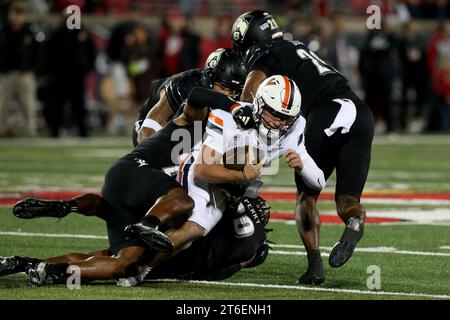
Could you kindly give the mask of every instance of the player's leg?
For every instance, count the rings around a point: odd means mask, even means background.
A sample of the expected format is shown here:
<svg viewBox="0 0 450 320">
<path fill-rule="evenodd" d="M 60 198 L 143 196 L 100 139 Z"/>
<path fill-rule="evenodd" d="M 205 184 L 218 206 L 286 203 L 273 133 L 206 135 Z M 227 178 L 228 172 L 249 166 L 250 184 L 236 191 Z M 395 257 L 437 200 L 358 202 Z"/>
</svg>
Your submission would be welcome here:
<svg viewBox="0 0 450 320">
<path fill-rule="evenodd" d="M 97 256 L 110 256 L 111 254 L 109 250 L 105 249 L 106 250 L 102 250 L 86 253 L 70 253 L 60 256 L 48 258 L 42 260 L 48 263 L 72 263 L 76 261 L 86 260 L 92 257 Z"/>
<path fill-rule="evenodd" d="M 317 200 L 320 192 L 312 189 L 307 186 L 299 175 L 295 172 L 295 178 L 297 189 L 296 222 L 297 228 L 307 253 L 308 263 L 307 271 L 297 280 L 301 284 L 310 284 L 317 285 L 322 283 L 325 279 L 323 264 L 320 252 L 319 236 L 321 223 L 317 206 Z M 324 129 L 329 127 L 339 110 L 339 104 L 332 102 L 328 104 L 324 104 L 311 112 L 308 116 L 304 133 L 305 145 L 307 151 L 324 173 L 325 179 L 328 179 L 334 169 L 337 158 L 337 146 L 340 138 L 336 135 L 329 137 L 325 136 Z"/>
<path fill-rule="evenodd" d="M 169 236 L 173 244 L 173 248 L 171 252 L 167 253 L 158 253 L 149 264 L 150 266 L 154 266 L 158 265 L 169 258 L 175 256 L 181 250 L 197 239 L 208 234 L 220 220 L 226 207 L 226 203 L 225 199 L 219 199 L 221 195 L 217 194 L 215 198 L 216 202 L 216 206 L 208 205 L 210 200 L 210 195 L 208 191 L 195 185 L 192 180 L 194 176 L 190 175 L 189 194 L 194 200 L 195 204 L 192 214 L 184 224 L 180 227 L 170 231 Z M 134 236 L 144 242 L 151 247 L 148 240 L 146 234 L 139 233 Z"/>
<path fill-rule="evenodd" d="M 16 217 L 24 219 L 29 219 L 41 217 L 50 217 L 63 218 L 72 212 L 87 216 L 95 216 L 105 219 L 105 204 L 103 198 L 97 194 L 87 193 L 88 194 L 83 194 L 68 200 L 45 200 L 30 198 L 22 200 L 15 204 L 13 208 L 13 212 Z"/>
<path fill-rule="evenodd" d="M 101 250 L 99 251 L 91 252 L 86 254 L 84 253 L 71 253 L 60 256 L 44 259 L 35 258 L 26 256 L 20 256 L 0 257 L 0 276 L 18 273 L 26 271 L 28 267 L 36 265 L 41 262 L 54 263 L 70 263 L 76 261 L 85 260 L 94 256 L 110 256 L 109 250 Z"/>
<path fill-rule="evenodd" d="M 358 114 L 354 124 L 349 134 L 348 140 L 341 146 L 338 162 L 336 168 L 336 180 L 337 178 L 335 199 L 338 214 L 346 225 L 346 227 L 338 243 L 334 246 L 329 258 L 329 262 L 332 267 L 340 267 L 350 258 L 357 244 L 363 236 L 366 213 L 365 209 L 360 203 L 360 199 L 367 177 L 370 165 L 374 123 L 372 115 L 369 109 L 363 103 L 358 103 L 357 98 L 353 98 L 357 104 L 357 110 Z"/>
<path fill-rule="evenodd" d="M 36 121 L 37 123 L 36 114 L 37 113 L 36 106 L 36 78 L 32 72 L 25 72 L 18 75 L 18 81 L 19 79 L 17 94 L 19 100 L 23 108 L 24 113 L 26 121 L 26 131 L 29 136 L 33 136 L 37 134 L 37 130 Z"/>
<path fill-rule="evenodd" d="M 184 189 L 179 186 L 171 189 L 167 194 L 160 197 L 138 224 L 132 225 L 126 228 L 125 232 L 128 237 L 133 238 L 139 237 L 143 241 L 152 248 L 159 251 L 168 252 L 174 250 L 177 246 L 178 238 L 172 239 L 161 231 L 159 227 L 163 226 L 165 230 L 169 227 L 179 227 L 187 220 L 188 216 L 194 207 L 194 202 L 188 195 Z M 179 235 L 179 231 L 173 235 Z"/>
<path fill-rule="evenodd" d="M 143 260 L 146 249 L 140 246 L 133 246 L 122 248 L 116 256 L 93 256 L 84 260 L 74 261 L 70 263 L 52 263 L 42 262 L 35 266 L 28 269 L 27 272 L 30 278 L 30 285 L 39 286 L 45 283 L 48 279 L 52 279 L 55 283 L 60 283 L 64 281 L 71 275 L 70 270 L 70 266 L 77 267 L 80 272 L 81 279 L 85 281 L 104 280 L 114 279 L 136 275 Z"/>
<path fill-rule="evenodd" d="M 205 235 L 205 229 L 196 223 L 191 221 L 188 221 L 180 227 L 176 229 L 172 229 L 168 234 L 173 244 L 173 250 L 167 253 L 163 252 L 157 253 L 148 263 L 149 266 L 157 266 L 171 258 L 175 256 L 188 245 L 192 242 L 201 237 Z"/>
<path fill-rule="evenodd" d="M 0 76 L 0 90 L 2 94 L 0 94 L 0 119 L 2 119 L 2 123 L 0 125 L 0 137 L 6 135 L 10 129 L 8 125 L 9 113 L 9 105 L 16 91 L 15 88 L 15 81 L 14 77 L 15 77 L 13 73 L 2 73 Z"/>
<path fill-rule="evenodd" d="M 320 227 L 321 225 L 319 213 L 316 205 L 318 194 L 311 195 L 305 192 L 299 192 L 297 201 L 296 212 L 296 226 L 307 253 L 308 265 L 306 272 L 299 277 L 298 282 L 300 284 L 307 284 L 318 285 L 322 283 L 325 279 L 323 264 L 320 252 L 319 241 Z"/>
</svg>

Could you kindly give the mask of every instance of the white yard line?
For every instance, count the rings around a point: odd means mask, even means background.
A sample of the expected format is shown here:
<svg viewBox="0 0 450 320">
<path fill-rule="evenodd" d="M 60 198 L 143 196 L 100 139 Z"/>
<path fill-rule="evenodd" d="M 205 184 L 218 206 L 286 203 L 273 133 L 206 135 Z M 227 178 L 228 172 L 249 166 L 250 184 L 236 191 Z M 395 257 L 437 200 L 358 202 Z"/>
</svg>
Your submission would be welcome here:
<svg viewBox="0 0 450 320">
<path fill-rule="evenodd" d="M 408 220 L 408 222 L 425 224 L 444 223 L 450 223 L 450 209 L 442 208 L 416 209 L 418 208 L 400 208 L 396 209 L 380 209 L 368 210 L 367 217 L 372 218 L 392 218 L 397 219 Z M 336 216 L 336 210 L 325 210 L 321 212 L 321 216 L 331 215 L 332 216 Z M 276 212 L 285 213 L 292 213 L 294 211 L 280 210 Z M 390 224 L 394 222 L 385 222 Z M 406 223 L 404 222 L 400 222 L 401 224 Z"/>
<path fill-rule="evenodd" d="M 381 253 L 400 254 L 426 256 L 443 256 L 450 257 L 450 253 L 434 252 L 422 251 L 404 250 L 400 250 L 393 247 L 369 247 L 367 248 L 356 248 L 354 252 L 373 253 Z M 304 250 L 304 247 L 301 245 L 279 244 L 271 244 L 270 246 L 274 248 L 297 249 Z M 324 251 L 331 251 L 333 247 L 322 247 L 321 245 L 320 249 Z M 288 252 L 288 254 L 295 254 L 294 251 L 279 251 L 281 252 Z M 270 251 L 273 253 L 274 251 Z M 277 253 L 282 254 L 284 253 Z"/>
<path fill-rule="evenodd" d="M 106 240 L 108 238 L 105 236 L 81 234 L 40 233 L 18 232 L 4 231 L 0 231 L 0 235 L 9 236 L 34 237 L 63 238 L 86 239 Z M 371 248 L 356 248 L 355 252 L 370 253 L 381 253 L 400 254 L 424 256 L 441 256 L 450 257 L 450 253 L 434 252 L 415 251 L 407 250 L 399 250 L 395 248 L 391 247 L 375 247 Z M 303 251 L 281 251 L 273 250 L 269 252 L 273 254 L 290 255 L 304 255 L 307 254 Z M 299 245 L 281 244 L 270 244 L 274 248 L 299 249 L 303 250 L 303 247 Z M 321 247 L 322 250 L 327 251 L 331 251 L 332 247 Z M 322 255 L 327 256 L 326 252 Z"/>
<path fill-rule="evenodd" d="M 11 236 L 33 237 L 38 237 L 59 238 L 66 238 L 87 239 L 107 239 L 107 237 L 105 236 L 90 235 L 76 234 L 65 234 L 43 233 L 36 233 L 22 232 L 18 232 L 0 231 L 0 235 Z"/>
<path fill-rule="evenodd" d="M 409 292 L 400 292 L 378 291 L 347 289 L 324 288 L 318 287 L 309 287 L 297 285 L 286 285 L 264 284 L 253 283 L 231 282 L 205 281 L 184 281 L 172 279 L 160 279 L 151 281 L 154 282 L 186 283 L 207 285 L 211 285 L 235 287 L 265 288 L 272 289 L 283 289 L 305 291 L 321 292 L 342 293 L 347 293 L 363 295 L 382 295 L 395 296 L 412 297 L 427 298 L 446 299 L 450 299 L 450 295 L 434 294 L 429 294 Z"/>
<path fill-rule="evenodd" d="M 393 205 L 391 204 L 408 205 L 417 205 L 426 206 L 431 205 L 429 206 L 440 205 L 450 205 L 450 200 L 446 199 L 402 199 L 380 198 L 364 198 L 364 195 L 361 199 L 362 204 L 363 203 L 374 204 L 388 204 Z"/>
</svg>

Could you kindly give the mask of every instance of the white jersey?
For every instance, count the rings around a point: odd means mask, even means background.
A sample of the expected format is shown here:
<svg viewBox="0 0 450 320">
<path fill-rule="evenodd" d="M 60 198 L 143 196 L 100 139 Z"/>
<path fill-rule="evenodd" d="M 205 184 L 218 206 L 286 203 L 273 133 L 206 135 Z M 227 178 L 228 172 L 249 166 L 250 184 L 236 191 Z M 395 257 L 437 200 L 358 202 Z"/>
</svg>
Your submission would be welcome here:
<svg viewBox="0 0 450 320">
<path fill-rule="evenodd" d="M 279 139 L 271 143 L 259 135 L 257 129 L 243 130 L 238 127 L 231 114 L 222 110 L 214 110 L 210 112 L 206 130 L 206 136 L 203 142 L 196 145 L 193 150 L 192 155 L 180 166 L 179 181 L 196 203 L 193 212 L 189 220 L 197 223 L 205 229 L 205 235 L 215 226 L 222 216 L 226 206 L 226 197 L 223 191 L 211 188 L 207 183 L 195 181 L 194 169 L 201 147 L 205 145 L 221 154 L 238 146 L 247 146 L 259 148 L 266 157 L 266 162 L 260 176 L 248 188 L 249 192 L 255 194 L 262 185 L 261 181 L 266 174 L 276 174 L 271 167 L 272 163 L 283 155 L 289 148 L 299 153 L 305 167 L 299 173 L 309 187 L 319 190 L 323 189 L 325 185 L 325 179 L 322 171 L 308 154 L 304 145 L 303 133 L 305 125 L 305 120 L 302 116 L 297 120 L 288 132 Z"/>
<path fill-rule="evenodd" d="M 206 129 L 207 136 L 203 143 L 221 154 L 237 146 L 242 146 L 247 145 L 259 148 L 266 156 L 266 161 L 261 175 L 273 175 L 277 173 L 277 168 L 270 168 L 273 162 L 283 156 L 288 149 L 292 149 L 298 153 L 303 161 L 304 167 L 299 173 L 309 187 L 316 190 L 322 190 L 325 186 L 326 182 L 322 171 L 308 154 L 304 144 L 304 130 L 306 121 L 302 116 L 297 120 L 286 134 L 276 141 L 268 141 L 259 135 L 257 129 L 243 130 L 239 128 L 230 113 L 220 110 L 215 110 L 211 112 Z"/>
</svg>

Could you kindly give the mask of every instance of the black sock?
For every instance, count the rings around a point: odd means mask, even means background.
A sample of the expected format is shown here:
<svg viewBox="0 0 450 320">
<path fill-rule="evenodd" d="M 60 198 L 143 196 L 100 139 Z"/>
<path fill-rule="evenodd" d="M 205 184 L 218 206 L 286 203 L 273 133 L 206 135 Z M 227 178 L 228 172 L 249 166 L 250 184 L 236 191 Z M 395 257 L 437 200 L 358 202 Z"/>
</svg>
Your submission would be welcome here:
<svg viewBox="0 0 450 320">
<path fill-rule="evenodd" d="M 49 263 L 47 267 L 46 274 L 47 276 L 52 278 L 55 282 L 59 283 L 66 280 L 69 275 L 67 272 L 69 265 L 68 263 Z"/>
<path fill-rule="evenodd" d="M 308 265 L 314 265 L 318 263 L 322 263 L 322 259 L 319 250 L 312 250 L 307 253 Z"/>
<path fill-rule="evenodd" d="M 76 201 L 74 200 L 66 200 L 65 202 L 69 204 L 70 206 L 70 212 L 75 212 L 79 213 L 79 208 Z"/>
<path fill-rule="evenodd" d="M 151 215 L 146 215 L 141 219 L 141 223 L 147 227 L 158 228 L 161 222 L 160 222 L 159 218 L 156 217 Z"/>
</svg>

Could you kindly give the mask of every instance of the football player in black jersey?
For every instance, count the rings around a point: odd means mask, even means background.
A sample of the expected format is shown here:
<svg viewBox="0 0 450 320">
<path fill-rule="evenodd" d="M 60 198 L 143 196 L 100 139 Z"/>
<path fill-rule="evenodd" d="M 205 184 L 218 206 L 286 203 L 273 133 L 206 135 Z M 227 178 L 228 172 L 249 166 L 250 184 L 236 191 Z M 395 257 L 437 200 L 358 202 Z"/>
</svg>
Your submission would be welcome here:
<svg viewBox="0 0 450 320">
<path fill-rule="evenodd" d="M 262 199 L 243 199 L 241 202 L 243 206 L 241 210 L 230 208 L 228 213 L 208 235 L 194 241 L 189 248 L 182 251 L 176 256 L 154 267 L 150 267 L 142 261 L 136 259 L 134 265 L 125 272 L 116 274 L 118 286 L 134 286 L 140 284 L 146 279 L 154 279 L 169 278 L 218 281 L 228 278 L 243 268 L 253 268 L 263 263 L 267 258 L 269 247 L 266 236 L 270 230 L 265 228 L 270 216 L 270 209 Z M 106 255 L 104 250 L 87 254 L 72 253 L 62 256 L 43 260 L 36 258 L 17 256 L 0 258 L 0 276 L 8 275 L 26 271 L 30 277 L 30 284 L 34 286 L 49 284 L 50 278 L 53 283 L 60 284 L 66 282 L 70 274 L 65 271 L 70 266 L 78 266 L 79 261 L 91 257 Z M 98 276 L 88 278 L 85 272 L 81 274 L 81 279 L 85 282 L 96 280 Z M 152 252 L 147 252 L 148 259 L 152 260 Z M 110 273 L 111 268 L 107 264 L 107 269 Z M 39 270 L 39 265 L 45 266 Z"/>
<path fill-rule="evenodd" d="M 231 33 L 233 48 L 243 56 L 245 69 L 248 73 L 241 100 L 251 102 L 261 82 L 269 76 L 279 74 L 284 75 L 294 80 L 299 88 L 302 96 L 301 114 L 306 120 L 305 134 L 299 137 L 299 144 L 304 138 L 307 151 L 323 171 L 327 180 L 335 168 L 337 178 L 335 194 L 337 213 L 345 223 L 346 227 L 339 242 L 334 246 L 329 257 L 329 264 L 333 267 L 340 267 L 350 258 L 364 231 L 365 209 L 359 202 L 368 173 L 370 163 L 374 124 L 372 113 L 369 109 L 352 91 L 347 84 L 347 80 L 334 68 L 321 59 L 301 42 L 284 40 L 282 31 L 270 13 L 257 10 L 240 15 L 235 21 Z M 295 177 L 298 193 L 296 213 L 297 227 L 308 254 L 308 269 L 299 279 L 299 284 L 321 284 L 325 279 L 322 260 L 319 249 L 319 238 L 320 220 L 316 205 L 319 193 L 309 188 L 296 172 Z M 292 98 L 286 93 L 286 103 Z"/>
<path fill-rule="evenodd" d="M 219 49 L 210 54 L 203 69 L 195 69 L 186 71 L 172 76 L 168 78 L 156 80 L 152 82 L 150 96 L 139 111 L 138 118 L 133 129 L 132 138 L 134 146 L 151 136 L 161 129 L 166 123 L 180 112 L 184 103 L 192 89 L 196 87 L 210 88 L 230 96 L 229 88 L 231 91 L 231 95 L 235 95 L 242 90 L 239 83 L 236 83 L 235 79 L 237 75 L 242 74 L 242 69 L 236 56 L 228 49 Z"/>
<path fill-rule="evenodd" d="M 173 151 L 180 142 L 184 142 L 189 152 L 193 145 L 202 138 L 202 125 L 198 125 L 201 134 L 195 134 L 195 120 L 206 119 L 208 111 L 204 104 L 196 103 L 191 106 L 188 100 L 180 116 L 169 123 L 154 136 L 145 140 L 131 152 L 117 161 L 107 172 L 101 196 L 93 194 L 86 194 L 67 201 L 46 201 L 35 199 L 25 199 L 15 205 L 13 211 L 16 216 L 25 219 L 48 216 L 61 218 L 72 212 L 88 216 L 96 216 L 106 220 L 110 245 L 108 250 L 85 254 L 76 254 L 48 260 L 47 263 L 55 263 L 69 259 L 76 261 L 78 266 L 82 268 L 82 276 L 86 279 L 107 279 L 123 276 L 130 267 L 145 258 L 146 250 L 139 240 L 128 238 L 124 232 L 125 226 L 141 222 L 150 241 L 151 248 L 161 251 L 171 251 L 173 244 L 169 237 L 159 230 L 160 225 L 166 228 L 180 225 L 194 206 L 193 201 L 179 184 L 162 170 L 179 164 L 179 153 Z M 242 88 L 245 77 L 238 60 L 230 49 L 220 49 L 209 56 L 206 70 L 215 69 L 215 76 L 209 78 L 219 82 L 219 76 L 230 82 L 230 88 L 221 83 L 221 92 L 225 91 L 229 95 L 235 95 L 237 89 Z M 188 137 L 188 142 L 171 139 L 178 128 L 185 134 L 177 135 L 177 139 Z M 65 261 L 58 270 L 63 270 Z M 224 107 L 230 107 L 229 102 Z M 50 264 L 50 269 L 55 267 Z"/>
</svg>

